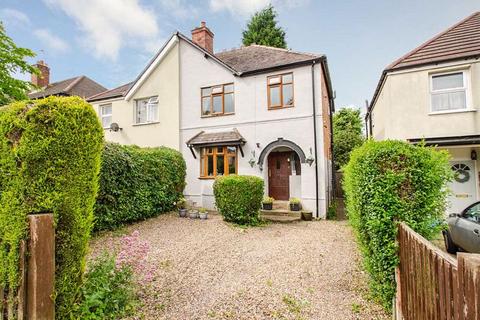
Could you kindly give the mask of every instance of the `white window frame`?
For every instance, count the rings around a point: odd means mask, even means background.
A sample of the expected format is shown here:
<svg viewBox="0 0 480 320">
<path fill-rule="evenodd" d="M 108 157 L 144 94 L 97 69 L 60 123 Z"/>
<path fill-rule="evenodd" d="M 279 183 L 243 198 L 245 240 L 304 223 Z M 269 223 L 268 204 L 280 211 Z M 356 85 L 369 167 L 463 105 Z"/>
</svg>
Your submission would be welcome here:
<svg viewBox="0 0 480 320">
<path fill-rule="evenodd" d="M 111 124 L 113 123 L 113 108 L 111 103 L 107 104 L 103 104 L 99 106 L 99 113 L 102 125 L 104 129 L 109 129 Z M 107 117 L 110 117 L 110 125 L 106 126 L 106 128 L 103 124 L 103 120 Z M 105 114 L 103 110 L 104 110 L 105 107 L 110 107 L 110 113 Z"/>
<path fill-rule="evenodd" d="M 134 100 L 134 124 L 137 125 L 143 125 L 147 124 L 158 123 L 159 121 L 159 101 L 158 96 L 149 96 L 151 97 L 142 98 Z M 148 119 L 144 122 L 138 122 L 138 112 L 139 102 L 144 101 L 148 99 L 146 110 L 146 119 Z M 152 105 L 153 104 L 157 105 L 156 106 L 156 111 L 154 117 L 151 117 L 150 112 L 150 108 L 148 107 Z"/>
<path fill-rule="evenodd" d="M 470 88 L 470 74 L 469 69 L 458 69 L 444 72 L 434 72 L 429 74 L 430 94 L 430 114 L 441 114 L 452 113 L 467 112 L 474 111 L 472 104 Z M 458 92 L 460 91 L 465 91 L 466 108 L 458 108 L 449 110 L 445 110 L 437 111 L 433 109 L 433 94 L 443 93 Z M 439 76 L 443 76 L 457 73 L 462 73 L 463 77 L 463 87 L 447 89 L 433 90 L 433 78 Z"/>
</svg>

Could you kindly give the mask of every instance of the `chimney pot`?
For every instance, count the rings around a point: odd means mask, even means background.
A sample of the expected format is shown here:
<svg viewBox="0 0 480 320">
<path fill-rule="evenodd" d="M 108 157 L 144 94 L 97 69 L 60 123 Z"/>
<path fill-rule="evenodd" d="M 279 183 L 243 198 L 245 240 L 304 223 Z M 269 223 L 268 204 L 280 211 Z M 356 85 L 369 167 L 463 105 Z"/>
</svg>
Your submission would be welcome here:
<svg viewBox="0 0 480 320">
<path fill-rule="evenodd" d="M 207 27 L 205 21 L 201 21 L 200 25 L 201 26 L 196 28 L 191 31 L 192 37 L 192 41 L 196 44 L 200 46 L 209 52 L 213 54 L 213 43 L 214 35 L 212 31 Z"/>
<path fill-rule="evenodd" d="M 36 86 L 41 87 L 45 87 L 49 85 L 50 69 L 46 63 L 42 60 L 40 60 L 33 66 L 40 70 L 40 74 L 36 74 L 32 73 L 31 76 L 31 82 Z"/>
</svg>

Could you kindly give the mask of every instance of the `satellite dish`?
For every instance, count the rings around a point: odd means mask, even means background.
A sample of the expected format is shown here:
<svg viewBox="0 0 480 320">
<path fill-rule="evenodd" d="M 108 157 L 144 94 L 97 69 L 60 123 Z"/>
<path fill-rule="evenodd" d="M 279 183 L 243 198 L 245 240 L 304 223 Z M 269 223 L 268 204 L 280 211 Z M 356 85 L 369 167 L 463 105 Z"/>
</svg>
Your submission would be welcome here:
<svg viewBox="0 0 480 320">
<path fill-rule="evenodd" d="M 110 128 L 111 131 L 118 132 L 120 130 L 121 130 L 123 129 L 119 127 L 118 123 L 111 123 Z"/>
</svg>

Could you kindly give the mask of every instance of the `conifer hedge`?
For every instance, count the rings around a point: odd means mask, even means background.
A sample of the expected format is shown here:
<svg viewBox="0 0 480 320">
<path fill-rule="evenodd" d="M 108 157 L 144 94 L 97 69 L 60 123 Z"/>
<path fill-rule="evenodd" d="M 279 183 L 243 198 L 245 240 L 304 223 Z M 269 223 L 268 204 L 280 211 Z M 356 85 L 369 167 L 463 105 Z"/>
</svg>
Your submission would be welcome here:
<svg viewBox="0 0 480 320">
<path fill-rule="evenodd" d="M 147 219 L 171 210 L 175 207 L 175 203 L 182 197 L 182 193 L 185 186 L 186 165 L 181 153 L 175 150 L 166 147 L 150 148 L 141 148 L 137 146 L 128 146 L 111 143 L 107 143 L 102 154 L 102 163 L 100 177 L 100 187 L 95 210 L 95 231 L 114 229 L 131 222 Z"/>
<path fill-rule="evenodd" d="M 103 129 L 93 108 L 79 97 L 50 97 L 42 100 L 19 102 L 0 108 L 0 284 L 10 292 L 12 300 L 19 281 L 18 269 L 19 253 L 19 244 L 27 235 L 27 215 L 33 213 L 53 212 L 55 218 L 56 246 L 56 263 L 55 286 L 56 315 L 58 319 L 70 318 L 71 308 L 78 296 L 84 270 L 89 237 L 93 224 L 93 209 L 98 187 L 98 175 L 100 167 L 100 156 L 103 144 Z"/>
<path fill-rule="evenodd" d="M 383 304 L 385 308 L 390 309 L 395 292 L 394 272 L 398 262 L 396 238 L 398 222 L 403 222 L 428 239 L 437 234 L 441 228 L 446 202 L 447 190 L 446 185 L 452 176 L 446 151 L 438 151 L 429 147 L 415 146 L 399 141 L 367 141 L 364 145 L 354 151 L 344 172 L 344 187 L 346 196 L 348 217 L 355 231 L 361 250 L 365 267 L 370 277 L 370 285 L 374 298 Z"/>
</svg>

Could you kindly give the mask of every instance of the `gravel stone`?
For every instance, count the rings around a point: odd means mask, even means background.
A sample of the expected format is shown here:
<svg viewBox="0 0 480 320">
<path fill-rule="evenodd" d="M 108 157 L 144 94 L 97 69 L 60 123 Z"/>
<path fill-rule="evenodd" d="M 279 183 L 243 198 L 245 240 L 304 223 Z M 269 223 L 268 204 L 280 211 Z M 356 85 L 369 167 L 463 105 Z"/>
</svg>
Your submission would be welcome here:
<svg viewBox="0 0 480 320">
<path fill-rule="evenodd" d="M 204 221 L 181 218 L 172 213 L 129 226 L 122 231 L 129 233 L 138 230 L 142 239 L 150 241 L 151 249 L 149 260 L 158 267 L 156 278 L 150 288 L 143 288 L 141 295 L 141 307 L 130 319 L 336 319 L 390 319 L 381 307 L 367 299 L 366 274 L 361 271 L 358 252 L 351 229 L 346 221 L 326 221 L 300 222 L 289 224 L 270 224 L 261 227 L 241 228 L 224 222 L 219 215 L 209 213 L 209 219 Z M 104 233 L 92 240 L 92 255 L 98 254 L 107 243 L 115 242 L 121 232 Z"/>
</svg>

